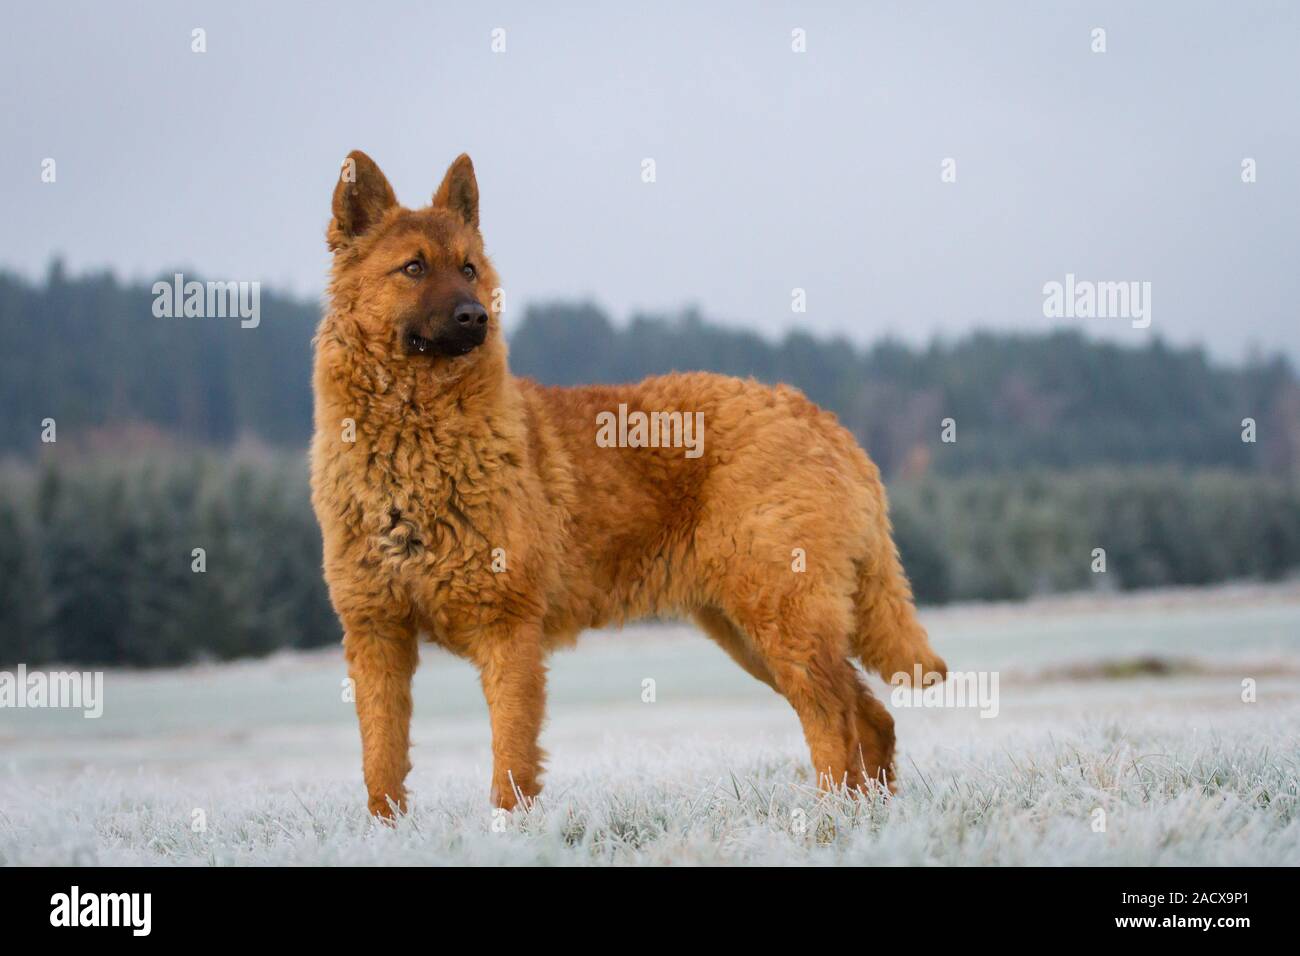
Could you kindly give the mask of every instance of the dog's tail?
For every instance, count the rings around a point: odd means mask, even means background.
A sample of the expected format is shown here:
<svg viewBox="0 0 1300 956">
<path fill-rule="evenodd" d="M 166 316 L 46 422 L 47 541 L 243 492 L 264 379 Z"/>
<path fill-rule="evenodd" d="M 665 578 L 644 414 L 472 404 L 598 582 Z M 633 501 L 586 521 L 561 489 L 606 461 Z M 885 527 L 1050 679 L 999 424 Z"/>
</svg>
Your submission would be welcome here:
<svg viewBox="0 0 1300 956">
<path fill-rule="evenodd" d="M 931 648 L 926 630 L 918 620 L 912 590 L 894 542 L 888 517 L 882 513 L 877 532 L 864 557 L 857 562 L 858 582 L 854 598 L 855 618 L 852 646 L 864 667 L 877 673 L 889 683 L 900 673 L 906 675 L 900 679 L 911 686 L 920 675 L 919 687 L 946 679 L 947 669 L 944 660 Z"/>
</svg>

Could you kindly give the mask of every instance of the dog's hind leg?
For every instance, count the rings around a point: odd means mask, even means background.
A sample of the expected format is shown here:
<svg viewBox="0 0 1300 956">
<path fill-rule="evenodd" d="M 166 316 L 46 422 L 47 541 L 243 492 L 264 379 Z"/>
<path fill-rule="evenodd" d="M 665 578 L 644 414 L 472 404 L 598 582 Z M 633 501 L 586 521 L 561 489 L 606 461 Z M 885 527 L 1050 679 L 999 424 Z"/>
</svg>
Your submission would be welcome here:
<svg viewBox="0 0 1300 956">
<path fill-rule="evenodd" d="M 847 635 L 850 613 L 833 599 L 820 600 L 807 594 L 788 597 L 772 610 L 729 608 L 729 613 L 751 639 L 754 650 L 760 656 L 777 689 L 787 698 L 799 717 L 810 751 L 819 786 L 828 789 L 845 785 L 856 786 L 860 775 L 856 768 L 858 725 L 858 679 L 848 656 Z"/>
<path fill-rule="evenodd" d="M 893 759 L 895 740 L 893 719 L 888 710 L 855 675 L 856 696 L 852 716 L 845 729 L 845 748 L 849 758 L 847 785 L 865 791 L 874 786 L 884 786 L 894 792 Z M 748 673 L 779 692 L 774 675 L 743 631 L 734 624 L 726 614 L 716 607 L 708 606 L 695 612 L 694 617 L 701 628 L 716 642 Z"/>
<path fill-rule="evenodd" d="M 845 751 L 848 755 L 847 785 L 864 791 L 877 784 L 893 790 L 893 759 L 894 739 L 893 720 L 887 709 L 874 697 L 866 686 L 859 683 L 851 720 L 845 724 Z M 747 672 L 780 693 L 774 675 L 742 630 L 735 625 L 726 614 L 716 607 L 708 606 L 695 612 L 694 617 L 702 629 L 713 639 Z"/>
<path fill-rule="evenodd" d="M 859 678 L 857 682 L 857 695 L 855 711 L 855 739 L 850 743 L 853 771 L 849 784 L 865 791 L 874 786 L 884 786 L 890 793 L 895 792 L 894 750 L 895 746 L 894 719 L 885 706 Z"/>
<path fill-rule="evenodd" d="M 363 769 L 370 813 L 383 818 L 391 818 L 394 807 L 400 812 L 406 811 L 406 793 L 404 781 L 411 767 L 409 759 L 409 730 L 412 708 L 411 681 L 418 662 L 418 647 L 414 633 L 396 625 L 382 626 L 373 621 L 356 621 L 345 625 L 344 645 L 349 675 L 353 683 L 362 741 Z"/>
<path fill-rule="evenodd" d="M 718 644 L 727 654 L 749 674 L 779 692 L 774 677 L 743 631 L 720 609 L 714 606 L 706 606 L 694 611 L 694 619 L 704 632 Z"/>
<path fill-rule="evenodd" d="M 512 811 L 522 800 L 526 808 L 542 789 L 539 780 L 545 755 L 538 743 L 545 707 L 545 667 L 542 648 L 541 624 L 529 624 L 495 632 L 483 642 L 476 654 L 482 685 L 489 709 L 492 733 L 493 767 L 491 798 L 496 806 Z"/>
</svg>

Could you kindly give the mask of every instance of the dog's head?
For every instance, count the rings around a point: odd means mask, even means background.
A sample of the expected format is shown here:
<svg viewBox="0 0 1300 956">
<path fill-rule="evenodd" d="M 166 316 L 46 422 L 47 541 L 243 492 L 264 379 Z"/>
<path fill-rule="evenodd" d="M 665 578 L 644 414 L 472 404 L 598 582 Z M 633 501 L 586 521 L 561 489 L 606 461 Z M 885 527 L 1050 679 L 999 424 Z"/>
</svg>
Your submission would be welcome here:
<svg viewBox="0 0 1300 956">
<path fill-rule="evenodd" d="M 334 192 L 327 242 L 334 255 L 331 294 L 334 312 L 351 316 L 365 340 L 365 348 L 392 366 L 412 369 L 474 360 L 476 354 L 499 343 L 499 321 L 492 311 L 494 293 L 500 282 L 485 252 L 479 227 L 478 188 L 471 159 L 462 153 L 449 167 L 429 206 L 414 210 L 400 206 L 383 172 L 364 152 L 354 151 L 347 157 Z"/>
</svg>

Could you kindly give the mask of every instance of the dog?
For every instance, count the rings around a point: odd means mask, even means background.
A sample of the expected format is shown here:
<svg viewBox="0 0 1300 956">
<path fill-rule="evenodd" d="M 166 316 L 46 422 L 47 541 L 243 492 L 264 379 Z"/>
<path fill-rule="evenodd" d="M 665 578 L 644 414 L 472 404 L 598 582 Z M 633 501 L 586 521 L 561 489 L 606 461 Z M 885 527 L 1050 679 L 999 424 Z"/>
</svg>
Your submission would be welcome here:
<svg viewBox="0 0 1300 956">
<path fill-rule="evenodd" d="M 359 719 L 369 811 L 385 819 L 406 811 L 412 676 L 424 638 L 476 664 L 490 713 L 493 763 L 490 798 L 500 808 L 529 807 L 541 790 L 546 657 L 582 632 L 647 616 L 689 616 L 746 671 L 787 698 L 802 724 L 818 783 L 825 788 L 894 789 L 894 726 L 888 710 L 869 690 L 854 665 L 908 682 L 918 664 L 926 683 L 944 679 L 947 670 L 917 620 L 912 593 L 892 538 L 886 495 L 878 469 L 836 419 L 792 388 L 706 373 L 666 374 L 634 385 L 551 388 L 512 376 L 494 295 L 501 282 L 483 247 L 476 173 L 467 154 L 454 160 L 426 208 L 404 209 L 380 168 L 363 151 L 352 152 L 334 190 L 326 241 L 333 255 L 327 307 L 314 341 L 314 433 L 311 449 L 312 502 L 323 533 L 325 578 L 338 616 Z"/>
</svg>

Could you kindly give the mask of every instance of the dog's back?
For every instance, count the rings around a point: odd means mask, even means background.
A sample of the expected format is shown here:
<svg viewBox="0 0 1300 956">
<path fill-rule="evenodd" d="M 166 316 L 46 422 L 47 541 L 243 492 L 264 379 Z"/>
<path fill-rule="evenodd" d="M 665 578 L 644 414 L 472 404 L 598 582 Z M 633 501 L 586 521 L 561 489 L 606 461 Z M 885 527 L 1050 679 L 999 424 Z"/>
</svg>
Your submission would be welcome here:
<svg viewBox="0 0 1300 956">
<path fill-rule="evenodd" d="M 912 612 L 911 595 L 891 542 L 884 488 L 878 472 L 845 428 L 796 389 L 707 373 L 658 376 L 633 385 L 548 388 L 526 385 L 531 402 L 551 424 L 579 492 L 567 505 L 574 566 L 564 578 L 594 583 L 555 625 L 562 632 L 649 615 L 671 616 L 726 605 L 781 604 L 817 592 L 836 607 L 849 652 L 887 678 L 920 662 L 927 671 L 942 666 L 936 656 L 916 658 L 909 646 L 925 640 Z M 602 420 L 617 428 L 617 442 L 598 441 Z M 689 441 L 678 441 L 677 423 L 695 423 Z M 889 648 L 888 635 L 897 631 L 904 646 Z"/>
</svg>

